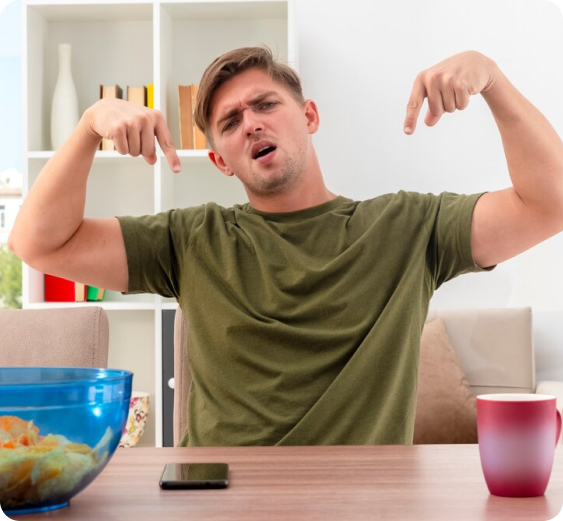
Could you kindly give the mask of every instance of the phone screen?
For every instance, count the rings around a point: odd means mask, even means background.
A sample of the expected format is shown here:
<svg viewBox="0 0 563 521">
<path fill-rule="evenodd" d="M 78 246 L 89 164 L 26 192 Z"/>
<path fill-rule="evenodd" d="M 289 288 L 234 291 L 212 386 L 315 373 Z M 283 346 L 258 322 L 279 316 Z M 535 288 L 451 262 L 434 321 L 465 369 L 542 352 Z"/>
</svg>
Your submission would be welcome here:
<svg viewBox="0 0 563 521">
<path fill-rule="evenodd" d="M 225 488 L 228 484 L 228 465 L 223 463 L 169 463 L 165 467 L 159 483 L 161 488 L 170 489 L 197 488 Z"/>
</svg>

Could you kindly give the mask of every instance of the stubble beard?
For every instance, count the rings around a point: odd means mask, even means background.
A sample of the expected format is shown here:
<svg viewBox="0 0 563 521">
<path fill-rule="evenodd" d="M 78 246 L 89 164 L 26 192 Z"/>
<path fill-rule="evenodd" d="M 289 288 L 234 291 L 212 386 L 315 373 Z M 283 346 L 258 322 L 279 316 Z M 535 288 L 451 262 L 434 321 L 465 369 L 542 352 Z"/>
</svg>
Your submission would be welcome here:
<svg viewBox="0 0 563 521">
<path fill-rule="evenodd" d="M 301 150 L 293 157 L 287 157 L 279 171 L 274 171 L 273 166 L 271 171 L 265 171 L 264 166 L 261 172 L 251 168 L 250 176 L 252 184 L 248 188 L 257 195 L 266 196 L 274 195 L 286 192 L 298 185 L 303 176 L 305 171 L 306 157 L 305 151 Z"/>
</svg>

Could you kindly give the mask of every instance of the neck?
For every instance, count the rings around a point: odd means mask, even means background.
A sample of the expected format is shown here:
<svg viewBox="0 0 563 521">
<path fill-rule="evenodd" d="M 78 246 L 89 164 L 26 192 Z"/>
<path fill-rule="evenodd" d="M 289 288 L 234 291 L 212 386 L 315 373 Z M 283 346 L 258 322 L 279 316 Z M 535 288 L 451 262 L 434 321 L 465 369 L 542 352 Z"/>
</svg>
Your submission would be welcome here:
<svg viewBox="0 0 563 521">
<path fill-rule="evenodd" d="M 335 199 L 337 195 L 329 191 L 326 186 L 315 153 L 313 152 L 302 181 L 295 186 L 286 191 L 270 195 L 258 194 L 246 189 L 250 204 L 254 209 L 265 212 L 272 213 L 282 213 L 296 211 L 313 207 Z"/>
<path fill-rule="evenodd" d="M 338 196 L 332 193 L 324 186 L 324 189 L 317 192 L 302 191 L 295 194 L 290 192 L 270 197 L 256 196 L 258 195 L 249 196 L 250 205 L 255 209 L 263 212 L 272 213 L 283 213 L 296 211 L 314 207 L 334 199 Z"/>
</svg>

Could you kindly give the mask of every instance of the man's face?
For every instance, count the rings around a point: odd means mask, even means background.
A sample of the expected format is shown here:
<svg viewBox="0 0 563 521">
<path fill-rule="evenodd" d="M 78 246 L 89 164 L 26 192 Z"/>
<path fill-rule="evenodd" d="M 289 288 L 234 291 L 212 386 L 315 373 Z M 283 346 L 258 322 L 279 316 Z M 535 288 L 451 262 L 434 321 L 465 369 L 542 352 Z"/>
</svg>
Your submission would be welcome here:
<svg viewBox="0 0 563 521">
<path fill-rule="evenodd" d="M 285 192 L 298 185 L 306 174 L 310 143 L 309 135 L 317 131 L 318 117 L 314 103 L 310 100 L 300 105 L 286 87 L 274 81 L 263 70 L 254 68 L 246 71 L 230 79 L 217 90 L 212 101 L 211 125 L 215 146 L 209 155 L 211 159 L 224 174 L 237 176 L 243 183 L 249 195 L 272 195 Z"/>
</svg>

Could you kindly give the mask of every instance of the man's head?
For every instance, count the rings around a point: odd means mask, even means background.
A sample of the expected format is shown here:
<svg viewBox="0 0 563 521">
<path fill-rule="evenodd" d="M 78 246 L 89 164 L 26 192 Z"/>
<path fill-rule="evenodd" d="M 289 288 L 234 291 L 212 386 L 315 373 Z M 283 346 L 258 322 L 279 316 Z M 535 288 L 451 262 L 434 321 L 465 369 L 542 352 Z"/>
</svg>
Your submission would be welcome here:
<svg viewBox="0 0 563 521">
<path fill-rule="evenodd" d="M 207 69 L 200 84 L 195 116 L 196 122 L 205 133 L 210 145 L 209 157 L 221 172 L 228 176 L 236 176 L 243 184 L 251 202 L 260 205 L 265 198 L 271 201 L 289 197 L 294 201 L 301 200 L 304 194 L 319 193 L 324 185 L 310 136 L 317 131 L 319 122 L 317 110 L 313 101 L 304 99 L 299 78 L 291 68 L 275 61 L 269 49 L 261 48 L 244 48 L 232 51 L 218 58 Z"/>
<path fill-rule="evenodd" d="M 218 57 L 209 65 L 204 73 L 199 86 L 196 107 L 194 115 L 195 121 L 198 126 L 204 133 L 212 148 L 216 148 L 211 126 L 211 120 L 213 108 L 213 98 L 219 87 L 232 78 L 241 73 L 252 68 L 262 69 L 271 79 L 288 89 L 297 102 L 301 103 L 305 102 L 299 77 L 295 71 L 288 66 L 275 60 L 271 51 L 268 47 L 244 47 L 226 53 Z"/>
</svg>

